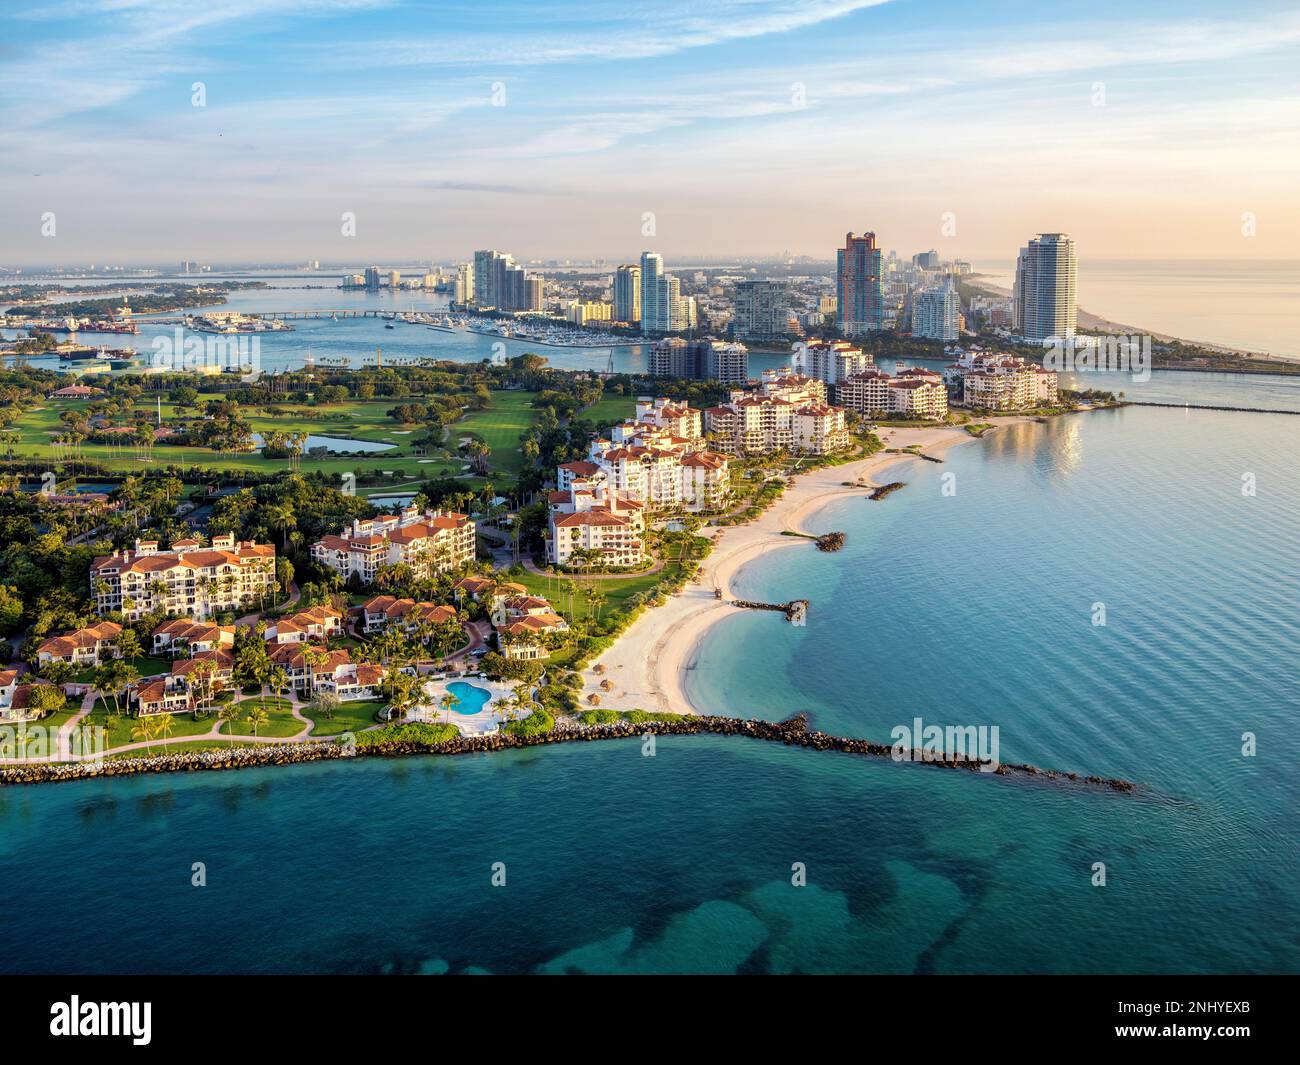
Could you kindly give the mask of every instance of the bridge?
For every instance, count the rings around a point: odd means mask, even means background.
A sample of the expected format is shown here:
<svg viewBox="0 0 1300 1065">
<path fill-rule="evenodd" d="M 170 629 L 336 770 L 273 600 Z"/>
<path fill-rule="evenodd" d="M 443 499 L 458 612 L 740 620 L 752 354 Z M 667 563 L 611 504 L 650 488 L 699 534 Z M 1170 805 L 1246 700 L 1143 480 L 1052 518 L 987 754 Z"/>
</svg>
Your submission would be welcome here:
<svg viewBox="0 0 1300 1065">
<path fill-rule="evenodd" d="M 375 318 L 395 312 L 376 309 L 311 309 L 307 310 L 263 311 L 213 311 L 206 314 L 194 314 L 181 317 L 152 317 L 144 315 L 135 316 L 134 320 L 138 324 L 167 324 L 184 325 L 188 319 L 196 317 L 207 317 L 211 314 L 239 314 L 247 318 L 291 320 L 365 318 Z"/>
</svg>

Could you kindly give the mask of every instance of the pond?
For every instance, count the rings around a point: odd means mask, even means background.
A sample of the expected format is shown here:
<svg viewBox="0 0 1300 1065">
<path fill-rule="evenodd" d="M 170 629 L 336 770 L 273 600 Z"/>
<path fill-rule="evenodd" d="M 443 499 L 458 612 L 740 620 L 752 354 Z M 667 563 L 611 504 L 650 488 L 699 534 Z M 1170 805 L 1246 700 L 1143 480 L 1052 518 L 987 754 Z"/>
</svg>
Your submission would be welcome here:
<svg viewBox="0 0 1300 1065">
<path fill-rule="evenodd" d="M 396 448 L 396 444 L 309 434 L 305 444 L 306 451 L 310 452 L 313 448 L 322 447 L 334 452 L 349 454 L 384 452 Z M 260 448 L 264 442 L 261 434 L 254 433 L 251 438 Z"/>
</svg>

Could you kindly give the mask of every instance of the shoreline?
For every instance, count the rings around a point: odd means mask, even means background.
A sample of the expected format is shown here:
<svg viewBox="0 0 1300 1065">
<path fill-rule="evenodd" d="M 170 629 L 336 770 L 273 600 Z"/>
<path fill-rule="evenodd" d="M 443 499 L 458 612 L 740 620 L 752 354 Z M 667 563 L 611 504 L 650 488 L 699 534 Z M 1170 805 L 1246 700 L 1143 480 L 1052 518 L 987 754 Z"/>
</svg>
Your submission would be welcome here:
<svg viewBox="0 0 1300 1065">
<path fill-rule="evenodd" d="M 714 548 L 701 565 L 696 579 L 662 605 L 645 611 L 610 647 L 581 673 L 585 685 L 579 694 L 580 703 L 591 693 L 620 708 L 707 716 L 711 711 L 692 702 L 686 690 L 686 676 L 695 666 L 706 635 L 717 624 L 734 614 L 732 581 L 744 566 L 769 550 L 794 546 L 811 547 L 805 539 L 782 535 L 782 531 L 808 533 L 801 525 L 814 513 L 836 499 L 859 495 L 877 484 L 873 476 L 904 460 L 922 461 L 915 455 L 881 452 L 869 457 L 799 475 L 791 481 L 783 494 L 758 518 L 744 525 L 717 527 L 713 532 Z M 887 447 L 904 448 L 918 444 L 926 454 L 936 455 L 958 444 L 978 440 L 963 428 L 939 427 L 880 429 Z M 991 419 L 996 428 L 1035 421 L 1026 415 Z M 613 691 L 600 689 L 601 681 L 612 681 Z M 714 587 L 720 589 L 724 599 L 714 598 Z M 596 664 L 604 667 L 602 674 L 594 671 Z"/>
</svg>

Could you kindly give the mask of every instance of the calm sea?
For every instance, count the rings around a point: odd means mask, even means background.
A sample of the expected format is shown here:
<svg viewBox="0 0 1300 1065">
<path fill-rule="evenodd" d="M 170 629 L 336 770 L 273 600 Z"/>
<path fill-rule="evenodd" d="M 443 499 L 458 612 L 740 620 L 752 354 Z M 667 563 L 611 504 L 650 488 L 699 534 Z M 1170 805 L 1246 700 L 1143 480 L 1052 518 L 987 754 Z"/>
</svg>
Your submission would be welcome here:
<svg viewBox="0 0 1300 1065">
<path fill-rule="evenodd" d="M 718 738 L 665 738 L 647 759 L 636 742 L 570 746 L 466 759 L 417 759 L 0 790 L 0 895 L 54 900 L 7 926 L 0 971 L 694 972 L 1300 972 L 1300 822 L 1297 818 L 1300 552 L 1300 417 L 1128 408 L 1027 425 L 949 450 L 944 465 L 909 461 L 894 474 L 908 486 L 881 503 L 846 498 L 818 515 L 814 527 L 847 531 L 846 549 L 832 556 L 798 544 L 763 556 L 739 573 L 739 590 L 757 598 L 810 598 L 808 626 L 795 629 L 776 615 L 738 612 L 712 632 L 687 680 L 693 696 L 717 711 L 779 718 L 801 709 L 827 730 L 888 740 L 897 724 L 998 726 L 1002 759 L 1129 778 L 1142 785 L 1136 795 L 1091 792 Z M 1214 375 L 1170 374 L 1160 387 L 1195 403 L 1223 388 Z M 1300 386 L 1268 378 L 1280 405 L 1300 409 Z M 207 887 L 191 887 L 192 863 L 206 863 Z M 790 886 L 794 863 L 807 867 L 807 887 Z M 490 883 L 496 862 L 505 863 L 505 887 Z"/>
</svg>

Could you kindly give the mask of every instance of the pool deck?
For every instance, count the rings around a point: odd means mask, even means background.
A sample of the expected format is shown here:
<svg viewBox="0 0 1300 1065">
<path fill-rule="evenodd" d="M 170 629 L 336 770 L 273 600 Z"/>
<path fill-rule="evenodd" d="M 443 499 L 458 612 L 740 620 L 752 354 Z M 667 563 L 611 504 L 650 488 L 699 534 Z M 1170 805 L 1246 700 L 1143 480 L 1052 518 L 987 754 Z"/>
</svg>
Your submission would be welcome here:
<svg viewBox="0 0 1300 1065">
<path fill-rule="evenodd" d="M 449 720 L 459 728 L 464 735 L 480 735 L 496 732 L 503 721 L 503 716 L 496 708 L 498 701 L 513 699 L 513 688 L 508 685 L 478 677 L 460 677 L 443 680 L 427 680 L 423 686 L 425 697 L 410 713 L 408 720 L 438 722 L 445 722 Z M 474 714 L 462 714 L 453 709 L 449 716 L 441 708 L 439 701 L 447 691 L 449 684 L 466 683 L 490 692 L 490 699 L 483 710 Z"/>
</svg>

